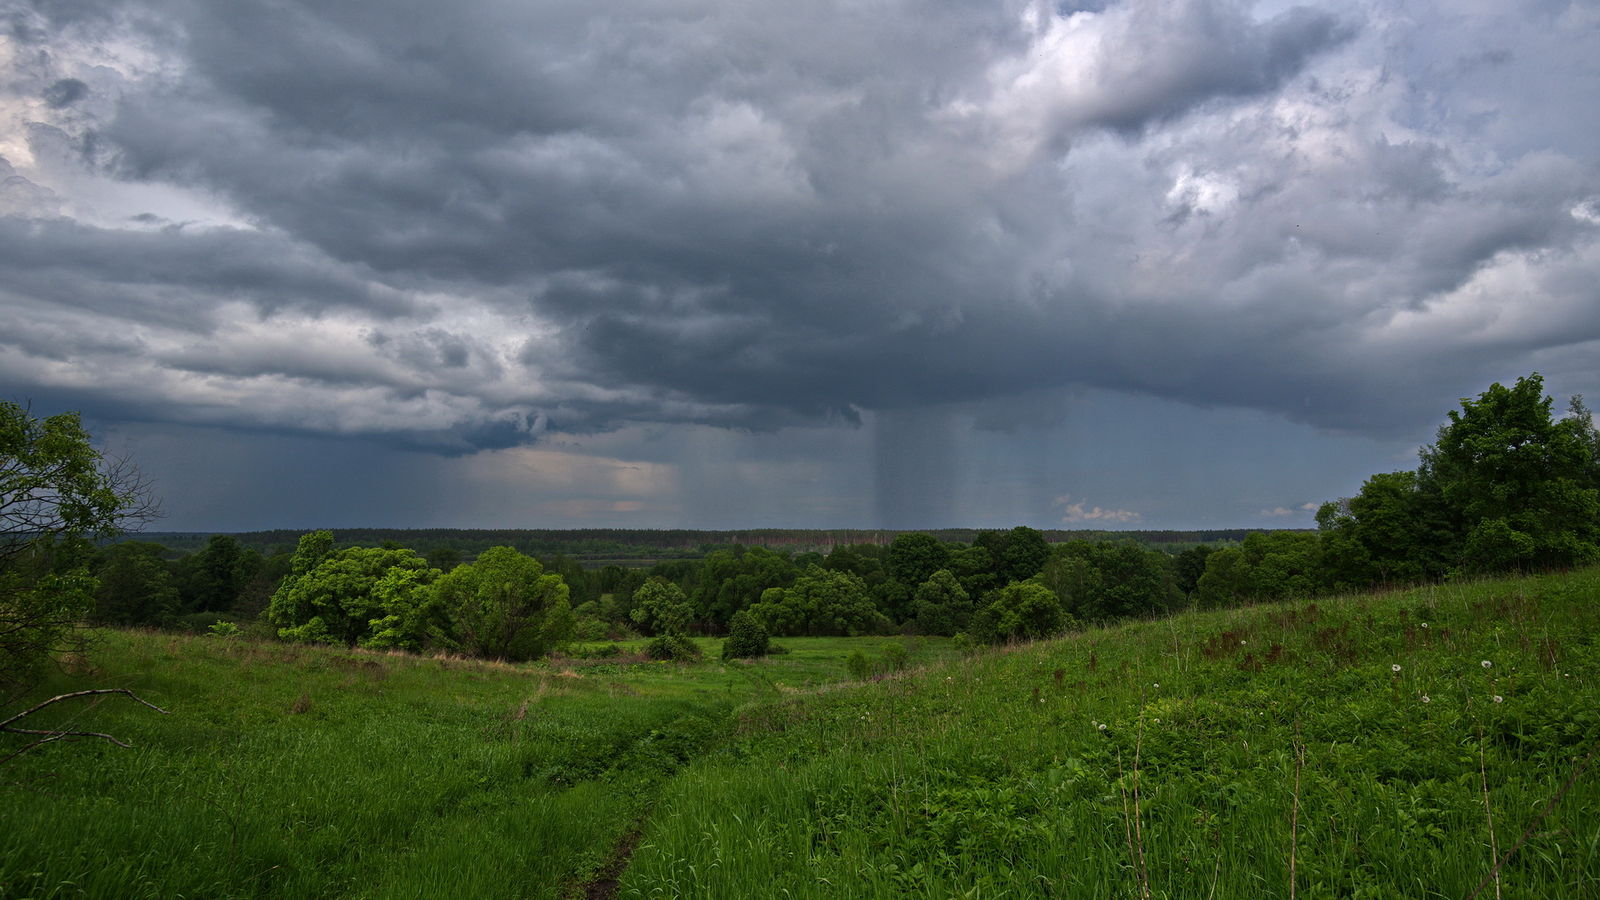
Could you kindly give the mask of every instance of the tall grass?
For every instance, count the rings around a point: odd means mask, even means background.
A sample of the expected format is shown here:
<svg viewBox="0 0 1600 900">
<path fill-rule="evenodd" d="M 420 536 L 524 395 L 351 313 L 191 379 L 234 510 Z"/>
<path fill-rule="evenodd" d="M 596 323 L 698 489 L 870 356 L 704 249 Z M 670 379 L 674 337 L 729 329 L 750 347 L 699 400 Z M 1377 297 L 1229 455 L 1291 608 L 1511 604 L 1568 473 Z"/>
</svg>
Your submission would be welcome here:
<svg viewBox="0 0 1600 900">
<path fill-rule="evenodd" d="M 1600 572 L 1588 572 L 1207 613 L 1094 631 L 775 708 L 745 720 L 741 737 L 685 771 L 668 786 L 623 882 L 623 897 L 1466 897 L 1489 874 L 1496 849 L 1494 832 L 1531 835 L 1497 875 L 1505 897 L 1572 898 L 1600 896 L 1600 777 L 1579 778 L 1544 818 L 1543 809 L 1600 739 Z"/>
<path fill-rule="evenodd" d="M 753 702 L 844 677 L 845 641 L 796 641 L 790 654 L 762 665 L 616 665 L 573 660 L 558 666 L 517 666 L 137 632 L 105 632 L 97 649 L 44 689 L 46 693 L 89 686 L 127 686 L 173 713 L 163 717 L 130 703 L 51 707 L 51 723 L 92 725 L 132 742 L 132 750 L 91 743 L 55 744 L 29 752 L 0 769 L 0 897 L 559 897 L 573 894 L 647 808 L 663 780 L 725 735 L 734 710 Z"/>
<path fill-rule="evenodd" d="M 130 739 L 131 751 L 99 743 L 51 744 L 0 767 L 0 897 L 576 897 L 632 830 L 644 831 L 619 884 L 623 897 L 788 897 L 1437 897 L 1576 898 L 1600 896 L 1600 774 L 1579 767 L 1600 743 L 1600 570 L 1574 573 L 1183 615 L 955 659 L 947 642 L 914 643 L 908 670 L 849 683 L 848 656 L 898 657 L 891 639 L 783 640 L 792 652 L 757 664 L 627 665 L 589 657 L 518 667 L 134 632 L 107 632 L 101 647 L 44 690 L 129 686 L 173 715 L 117 703 L 51 709 L 55 721 Z"/>
</svg>

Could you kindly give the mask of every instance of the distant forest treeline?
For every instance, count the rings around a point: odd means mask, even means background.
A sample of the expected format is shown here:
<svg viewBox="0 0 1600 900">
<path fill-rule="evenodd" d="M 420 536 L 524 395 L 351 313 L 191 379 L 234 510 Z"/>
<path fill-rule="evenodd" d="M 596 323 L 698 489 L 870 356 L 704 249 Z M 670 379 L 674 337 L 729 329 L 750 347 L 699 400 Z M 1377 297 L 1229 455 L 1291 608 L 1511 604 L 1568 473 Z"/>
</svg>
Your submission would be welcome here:
<svg viewBox="0 0 1600 900">
<path fill-rule="evenodd" d="M 340 545 L 379 546 L 389 544 L 418 548 L 450 548 L 470 557 L 493 546 L 508 546 L 534 556 L 560 555 L 583 561 L 644 560 L 699 557 L 717 547 L 758 546 L 802 552 L 825 552 L 837 547 L 860 545 L 889 546 L 900 534 L 925 533 L 947 543 L 971 543 L 986 530 L 971 528 L 933 529 L 754 529 L 732 530 L 648 529 L 446 529 L 344 528 L 333 530 Z M 1091 530 L 1047 529 L 1040 531 L 1047 542 L 1122 540 L 1166 548 L 1241 542 L 1253 529 L 1175 530 Z M 231 534 L 242 545 L 266 555 L 293 551 L 304 530 L 278 529 Z M 144 532 L 137 539 L 155 542 L 183 554 L 199 551 L 213 535 L 223 532 Z"/>
<path fill-rule="evenodd" d="M 1039 638 L 1087 623 L 1160 615 L 1185 607 L 1213 608 L 1478 574 L 1558 568 L 1600 560 L 1600 435 L 1580 397 L 1559 420 L 1537 374 L 1462 402 L 1411 471 L 1375 474 L 1355 496 L 1321 505 L 1317 531 L 1096 532 L 955 529 L 929 532 L 774 529 L 741 531 L 351 530 L 203 536 L 205 544 L 182 556 L 186 536 L 168 535 L 161 544 L 133 540 L 105 548 L 95 566 L 99 582 L 94 618 L 108 624 L 196 626 L 226 614 L 283 638 L 413 650 L 440 649 L 507 658 L 529 658 L 568 642 L 645 633 L 661 638 L 727 633 L 742 622 L 769 635 L 960 634 L 990 642 Z"/>
</svg>

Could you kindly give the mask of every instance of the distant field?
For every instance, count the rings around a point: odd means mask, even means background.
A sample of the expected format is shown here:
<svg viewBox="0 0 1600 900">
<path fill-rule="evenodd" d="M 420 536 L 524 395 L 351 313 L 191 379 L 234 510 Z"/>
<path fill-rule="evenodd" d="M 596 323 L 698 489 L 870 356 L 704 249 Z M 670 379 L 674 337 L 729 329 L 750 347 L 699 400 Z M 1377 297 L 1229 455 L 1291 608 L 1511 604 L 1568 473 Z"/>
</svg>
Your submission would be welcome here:
<svg viewBox="0 0 1600 900">
<path fill-rule="evenodd" d="M 118 699 L 62 712 L 57 720 L 131 739 L 131 751 L 94 743 L 52 746 L 0 767 L 0 896 L 195 897 L 646 897 L 1455 897 L 1594 898 L 1600 887 L 1600 571 L 1194 614 L 1091 631 L 1040 644 L 962 657 L 950 642 L 890 638 L 780 639 L 788 653 L 754 664 L 721 664 L 709 639 L 702 664 L 628 664 L 592 657 L 599 645 L 572 647 L 572 657 L 524 667 L 134 632 L 107 632 L 101 647 L 45 691 L 126 685 L 173 712 L 165 717 Z M 913 669 L 881 680 L 847 684 L 847 658 L 856 651 L 879 663 L 903 645 Z"/>
</svg>

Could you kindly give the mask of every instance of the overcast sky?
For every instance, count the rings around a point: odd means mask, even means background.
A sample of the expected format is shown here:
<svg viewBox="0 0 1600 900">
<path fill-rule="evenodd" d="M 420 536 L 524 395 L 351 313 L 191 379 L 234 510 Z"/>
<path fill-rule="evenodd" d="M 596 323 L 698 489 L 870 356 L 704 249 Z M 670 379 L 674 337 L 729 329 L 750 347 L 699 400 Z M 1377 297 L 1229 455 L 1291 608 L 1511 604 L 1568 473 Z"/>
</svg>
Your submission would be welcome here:
<svg viewBox="0 0 1600 900">
<path fill-rule="evenodd" d="M 573 527 L 1307 527 L 1317 502 L 1353 493 L 1367 474 L 1406 468 L 1459 398 L 1537 370 L 1556 399 L 1600 389 L 1600 5 L 1588 2 L 1123 2 L 680 0 L 227 0 L 0 0 L 0 394 L 44 413 L 78 408 L 99 437 L 155 478 L 173 530 L 336 526 Z"/>
</svg>

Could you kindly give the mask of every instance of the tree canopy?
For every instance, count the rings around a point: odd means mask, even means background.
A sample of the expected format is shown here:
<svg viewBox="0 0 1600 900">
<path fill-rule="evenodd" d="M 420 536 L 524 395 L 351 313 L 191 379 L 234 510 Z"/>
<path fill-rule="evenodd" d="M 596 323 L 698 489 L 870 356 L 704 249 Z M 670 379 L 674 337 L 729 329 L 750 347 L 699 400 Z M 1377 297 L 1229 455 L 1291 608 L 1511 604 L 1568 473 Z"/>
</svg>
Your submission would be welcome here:
<svg viewBox="0 0 1600 900">
<path fill-rule="evenodd" d="M 0 695 L 28 687 L 51 654 L 74 645 L 80 623 L 94 605 L 98 584 L 88 569 L 92 540 L 111 536 L 131 525 L 143 523 L 156 515 L 155 505 L 137 472 L 125 463 L 106 459 L 93 445 L 76 412 L 39 419 L 18 403 L 0 400 Z"/>
</svg>

